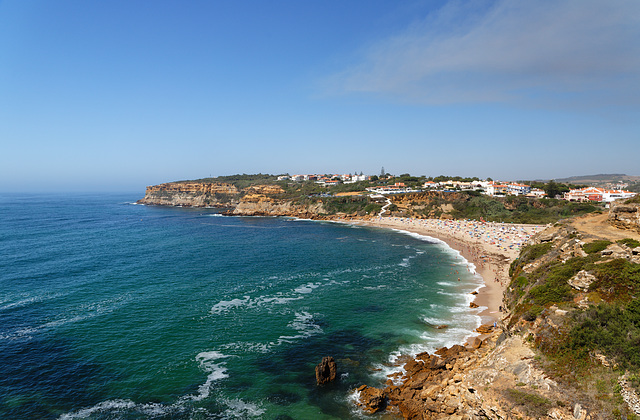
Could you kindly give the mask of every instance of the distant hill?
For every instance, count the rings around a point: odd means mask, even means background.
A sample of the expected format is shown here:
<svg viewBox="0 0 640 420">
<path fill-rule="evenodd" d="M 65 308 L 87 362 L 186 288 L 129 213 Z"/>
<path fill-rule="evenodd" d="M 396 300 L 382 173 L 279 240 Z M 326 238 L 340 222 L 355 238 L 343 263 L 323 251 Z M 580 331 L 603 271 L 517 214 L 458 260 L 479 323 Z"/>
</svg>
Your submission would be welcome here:
<svg viewBox="0 0 640 420">
<path fill-rule="evenodd" d="M 559 179 L 555 179 L 556 182 L 564 183 L 579 184 L 591 184 L 589 185 L 599 184 L 616 183 L 620 181 L 630 183 L 640 182 L 640 176 L 632 176 L 624 174 L 599 174 L 593 175 L 577 176 Z"/>
<path fill-rule="evenodd" d="M 554 180 L 559 183 L 586 185 L 603 188 L 617 188 L 621 186 L 620 183 L 622 183 L 622 187 L 626 190 L 636 192 L 640 192 L 640 176 L 634 176 L 623 174 L 599 174 L 595 175 L 576 176 Z"/>
</svg>

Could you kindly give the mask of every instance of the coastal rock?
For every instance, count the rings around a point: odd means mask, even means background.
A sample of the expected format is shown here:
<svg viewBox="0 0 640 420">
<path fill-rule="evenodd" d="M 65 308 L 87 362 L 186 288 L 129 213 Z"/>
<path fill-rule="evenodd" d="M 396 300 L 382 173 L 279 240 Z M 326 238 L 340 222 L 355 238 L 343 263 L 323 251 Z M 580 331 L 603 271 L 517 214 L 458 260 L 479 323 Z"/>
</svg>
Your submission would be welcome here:
<svg viewBox="0 0 640 420">
<path fill-rule="evenodd" d="M 387 404 L 385 395 L 383 390 L 381 389 L 365 386 L 367 385 L 363 385 L 357 389 L 358 395 L 358 403 L 362 408 L 366 412 L 372 414 L 380 411 L 385 409 Z"/>
<path fill-rule="evenodd" d="M 605 250 L 601 251 L 601 255 L 614 259 L 622 258 L 627 259 L 631 259 L 632 253 L 628 250 L 623 248 L 619 245 L 614 243 L 608 246 Z"/>
<path fill-rule="evenodd" d="M 550 242 L 554 240 L 555 236 L 555 232 L 543 232 L 539 234 L 536 239 L 541 243 Z"/>
<path fill-rule="evenodd" d="M 253 196 L 246 200 L 242 199 L 229 214 L 233 215 L 252 216 L 294 216 L 302 218 L 315 218 L 322 213 L 326 213 L 321 203 L 307 206 L 305 205 L 296 205 L 289 201 L 284 201 L 268 199 L 257 199 Z"/>
<path fill-rule="evenodd" d="M 139 204 L 169 206 L 198 207 L 216 207 L 230 209 L 222 214 L 229 215 L 254 216 L 288 216 L 312 219 L 322 219 L 325 212 L 321 201 L 309 204 L 299 204 L 280 198 L 285 191 L 278 185 L 256 185 L 240 190 L 231 184 L 216 182 L 186 182 L 166 183 L 147 187 L 144 198 L 138 201 Z"/>
<path fill-rule="evenodd" d="M 469 304 L 470 308 L 477 308 L 480 306 L 474 302 L 472 302 Z"/>
<path fill-rule="evenodd" d="M 640 231 L 640 204 L 627 204 L 617 203 L 613 202 L 609 211 L 608 218 L 609 223 L 619 228 L 628 229 L 632 229 Z"/>
<path fill-rule="evenodd" d="M 469 340 L 469 344 L 472 348 L 477 349 L 482 345 L 482 341 L 481 339 L 477 337 L 474 337 Z"/>
<path fill-rule="evenodd" d="M 574 288 L 581 291 L 588 291 L 590 285 L 598 279 L 593 275 L 584 270 L 582 270 L 575 275 L 570 279 L 568 280 L 568 284 Z"/>
<path fill-rule="evenodd" d="M 317 384 L 320 385 L 334 381 L 336 378 L 337 370 L 337 366 L 333 357 L 323 357 L 321 363 L 317 365 L 315 369 Z"/>
<path fill-rule="evenodd" d="M 141 204 L 154 205 L 178 206 L 201 207 L 211 206 L 214 207 L 233 205 L 237 202 L 239 191 L 234 185 L 223 183 L 187 182 L 171 182 L 147 187 L 144 198 L 137 202 Z"/>
<path fill-rule="evenodd" d="M 491 333 L 494 329 L 494 326 L 491 324 L 484 324 L 479 327 L 475 330 L 481 334 L 487 334 Z"/>
</svg>

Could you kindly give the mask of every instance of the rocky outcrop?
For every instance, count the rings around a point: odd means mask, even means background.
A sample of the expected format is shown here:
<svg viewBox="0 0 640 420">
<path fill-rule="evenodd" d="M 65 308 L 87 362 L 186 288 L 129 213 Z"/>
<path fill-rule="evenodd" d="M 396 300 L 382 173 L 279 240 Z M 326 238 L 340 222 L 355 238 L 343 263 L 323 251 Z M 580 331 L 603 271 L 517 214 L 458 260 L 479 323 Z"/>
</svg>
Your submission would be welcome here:
<svg viewBox="0 0 640 420">
<path fill-rule="evenodd" d="M 635 391 L 629 384 L 627 380 L 627 375 L 625 374 L 617 381 L 621 389 L 620 393 L 623 399 L 626 403 L 632 412 L 640 416 L 640 398 Z"/>
<path fill-rule="evenodd" d="M 317 383 L 318 385 L 322 385 L 333 381 L 336 379 L 337 371 L 337 365 L 333 357 L 323 357 L 321 363 L 316 366 L 315 371 Z"/>
<path fill-rule="evenodd" d="M 608 217 L 609 223 L 619 228 L 628 229 L 632 229 L 640 231 L 640 204 L 631 203 L 633 204 L 614 203 L 615 202 L 611 204 Z"/>
<path fill-rule="evenodd" d="M 320 215 L 325 212 L 321 203 L 316 203 L 312 205 L 297 205 L 289 201 L 269 199 L 265 197 L 261 198 L 256 198 L 255 196 L 251 196 L 246 199 L 244 198 L 231 210 L 225 213 L 226 215 L 245 216 L 288 216 L 313 219 L 321 218 Z"/>
<path fill-rule="evenodd" d="M 147 187 L 144 198 L 138 201 L 138 204 L 176 206 L 201 207 L 211 206 L 216 207 L 227 206 L 237 204 L 239 197 L 239 191 L 234 185 L 222 183 L 180 182 L 172 182 Z"/>
<path fill-rule="evenodd" d="M 589 290 L 589 286 L 598 279 L 594 275 L 584 270 L 582 270 L 579 272 L 569 280 L 568 279 L 568 284 L 575 289 L 586 292 Z"/>
<path fill-rule="evenodd" d="M 506 419 L 510 418 L 533 419 L 545 418 L 566 419 L 581 418 L 573 416 L 573 407 L 554 407 L 555 402 L 563 398 L 557 384 L 533 365 L 533 353 L 520 336 L 509 337 L 496 344 L 502 331 L 497 330 L 484 340 L 477 350 L 459 345 L 438 350 L 435 354 L 422 353 L 406 361 L 398 385 L 390 379 L 385 388 L 375 388 L 364 385 L 356 390 L 357 402 L 364 412 L 372 413 L 384 410 L 397 413 L 408 419 Z M 533 396 L 542 403 L 533 411 L 528 407 L 519 405 L 517 397 L 524 395 Z M 581 408 L 580 414 L 587 412 Z"/>
<path fill-rule="evenodd" d="M 289 200 L 279 198 L 285 191 L 278 185 L 253 185 L 241 190 L 230 184 L 222 183 L 182 182 L 173 182 L 147 187 L 145 197 L 137 202 L 141 204 L 152 205 L 194 207 L 214 207 L 229 208 L 223 214 L 227 215 L 248 216 L 288 216 L 315 219 L 324 218 L 320 216 L 325 212 L 321 202 L 312 203 L 308 205 L 296 204 Z"/>
</svg>

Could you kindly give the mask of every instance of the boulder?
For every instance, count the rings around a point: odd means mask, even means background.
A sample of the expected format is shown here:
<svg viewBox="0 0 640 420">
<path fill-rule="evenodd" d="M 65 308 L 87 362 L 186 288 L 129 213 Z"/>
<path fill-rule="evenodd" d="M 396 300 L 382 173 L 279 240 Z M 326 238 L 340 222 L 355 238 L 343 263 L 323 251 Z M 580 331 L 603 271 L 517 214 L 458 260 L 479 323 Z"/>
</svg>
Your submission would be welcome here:
<svg viewBox="0 0 640 420">
<path fill-rule="evenodd" d="M 492 332 L 494 328 L 495 327 L 491 324 L 484 324 L 477 328 L 476 331 L 482 334 L 488 334 Z"/>
<path fill-rule="evenodd" d="M 439 349 L 434 353 L 440 356 L 444 359 L 448 359 L 452 358 L 456 356 L 460 353 L 466 351 L 465 347 L 460 345 L 453 345 L 453 346 L 449 348 L 445 347 Z"/>
<path fill-rule="evenodd" d="M 372 414 L 380 411 L 386 409 L 386 399 L 383 390 L 377 388 L 369 387 L 364 385 L 358 388 L 359 395 L 358 400 L 360 405 L 365 412 Z"/>
<path fill-rule="evenodd" d="M 425 408 L 422 403 L 416 400 L 406 400 L 398 404 L 398 408 L 402 414 L 405 419 L 413 419 L 420 420 L 425 419 L 423 415 Z"/>
<path fill-rule="evenodd" d="M 478 337 L 474 337 L 470 339 L 469 338 L 469 343 L 472 348 L 476 349 L 480 348 L 482 344 L 482 340 Z"/>
<path fill-rule="evenodd" d="M 568 280 L 568 284 L 572 287 L 578 290 L 583 291 L 588 291 L 591 284 L 598 279 L 593 275 L 584 270 L 582 270 L 575 275 L 570 279 Z"/>
<path fill-rule="evenodd" d="M 323 357 L 321 363 L 317 365 L 315 369 L 316 375 L 317 384 L 320 385 L 336 380 L 337 370 L 337 366 L 335 360 L 331 357 Z"/>
<path fill-rule="evenodd" d="M 630 259 L 632 255 L 630 251 L 623 248 L 617 244 L 610 244 L 605 250 L 601 251 L 601 256 L 607 256 L 614 259 L 622 258 L 626 259 Z"/>
<path fill-rule="evenodd" d="M 424 364 L 422 361 L 418 361 L 414 359 L 412 359 L 404 365 L 404 369 L 406 372 L 407 376 L 411 376 L 415 374 L 424 368 Z"/>
</svg>

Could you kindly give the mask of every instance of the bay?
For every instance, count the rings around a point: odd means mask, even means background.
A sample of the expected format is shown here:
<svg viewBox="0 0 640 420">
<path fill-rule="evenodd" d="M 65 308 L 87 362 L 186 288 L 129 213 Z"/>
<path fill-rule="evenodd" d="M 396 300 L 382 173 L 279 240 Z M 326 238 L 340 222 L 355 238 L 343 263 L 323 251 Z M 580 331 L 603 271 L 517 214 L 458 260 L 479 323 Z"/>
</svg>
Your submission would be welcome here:
<svg viewBox="0 0 640 420">
<path fill-rule="evenodd" d="M 469 308 L 470 292 L 482 285 L 472 268 L 459 254 L 438 241 L 394 231 L 283 218 L 223 217 L 214 209 L 169 208 L 134 205 L 137 196 L 130 194 L 0 194 L 0 418 L 358 418 L 362 416 L 351 402 L 352 390 L 361 384 L 380 385 L 396 367 L 392 362 L 402 353 L 413 354 L 464 341 L 479 323 L 478 310 Z M 338 364 L 339 380 L 319 388 L 315 382 L 314 366 L 325 356 L 333 356 Z M 448 329 L 434 328 L 444 323 Z"/>
</svg>

